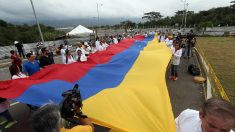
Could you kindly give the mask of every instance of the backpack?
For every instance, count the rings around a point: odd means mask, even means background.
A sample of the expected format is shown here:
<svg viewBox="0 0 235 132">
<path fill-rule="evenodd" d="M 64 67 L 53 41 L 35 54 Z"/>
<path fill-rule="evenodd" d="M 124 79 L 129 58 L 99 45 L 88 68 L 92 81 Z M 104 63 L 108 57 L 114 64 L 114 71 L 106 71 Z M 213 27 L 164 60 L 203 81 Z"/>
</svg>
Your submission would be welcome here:
<svg viewBox="0 0 235 132">
<path fill-rule="evenodd" d="M 200 70 L 196 65 L 192 64 L 191 63 L 188 67 L 188 71 L 191 75 L 196 76 L 200 75 Z"/>
</svg>

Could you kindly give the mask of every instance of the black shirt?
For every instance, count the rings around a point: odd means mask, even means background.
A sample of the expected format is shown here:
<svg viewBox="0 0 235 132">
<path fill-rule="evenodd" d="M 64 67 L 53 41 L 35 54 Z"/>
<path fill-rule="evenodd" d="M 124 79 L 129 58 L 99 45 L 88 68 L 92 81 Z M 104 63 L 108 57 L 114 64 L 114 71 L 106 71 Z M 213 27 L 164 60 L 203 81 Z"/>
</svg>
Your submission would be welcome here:
<svg viewBox="0 0 235 132">
<path fill-rule="evenodd" d="M 19 43 L 14 45 L 17 47 L 17 50 L 23 50 L 23 44 Z"/>
<path fill-rule="evenodd" d="M 45 66 L 49 65 L 54 64 L 54 60 L 53 57 L 48 57 L 44 55 L 42 57 L 41 55 L 39 62 L 40 60 L 40 67 L 44 68 Z"/>
</svg>

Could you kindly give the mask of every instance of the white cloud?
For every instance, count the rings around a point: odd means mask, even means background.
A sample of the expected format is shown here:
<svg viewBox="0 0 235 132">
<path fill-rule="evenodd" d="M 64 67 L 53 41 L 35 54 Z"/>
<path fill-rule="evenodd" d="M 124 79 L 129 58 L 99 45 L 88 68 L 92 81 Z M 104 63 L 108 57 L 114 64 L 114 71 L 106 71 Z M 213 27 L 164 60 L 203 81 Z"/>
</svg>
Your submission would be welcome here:
<svg viewBox="0 0 235 132">
<path fill-rule="evenodd" d="M 141 18 L 144 12 L 155 11 L 159 11 L 162 15 L 167 16 L 172 16 L 178 10 L 183 10 L 183 2 L 180 0 L 134 0 L 130 1 L 124 0 L 65 0 L 33 0 L 36 11 L 39 19 L 56 20 L 69 19 L 86 18 L 90 18 L 97 17 L 97 3 L 102 4 L 99 8 L 100 18 L 130 18 L 137 17 Z M 30 4 L 30 0 L 0 0 L 0 19 L 13 20 L 34 20 L 32 9 Z M 197 12 L 201 10 L 207 10 L 214 7 L 229 6 L 231 0 L 187 0 L 187 3 L 189 3 L 188 9 Z"/>
</svg>

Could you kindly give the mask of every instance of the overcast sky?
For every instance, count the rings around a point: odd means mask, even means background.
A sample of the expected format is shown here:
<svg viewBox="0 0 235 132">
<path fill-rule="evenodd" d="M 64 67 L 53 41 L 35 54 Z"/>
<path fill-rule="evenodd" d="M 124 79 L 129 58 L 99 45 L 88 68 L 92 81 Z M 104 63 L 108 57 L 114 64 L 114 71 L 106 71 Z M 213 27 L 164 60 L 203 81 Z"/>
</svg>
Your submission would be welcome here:
<svg viewBox="0 0 235 132">
<path fill-rule="evenodd" d="M 48 20 L 77 19 L 82 18 L 91 19 L 97 16 L 97 3 L 99 3 L 99 12 L 101 18 L 113 18 L 113 17 L 122 19 L 130 18 L 134 18 L 136 17 L 141 18 L 144 12 L 154 11 L 158 11 L 164 16 L 172 16 L 178 10 L 182 10 L 184 5 L 182 0 L 33 0 L 34 4 L 39 20 Z M 0 19 L 8 21 L 29 21 L 34 20 L 34 18 L 31 5 L 29 0 L 0 0 Z M 214 7 L 220 7 L 229 6 L 231 0 L 187 0 L 187 3 L 189 3 L 188 10 L 197 12 L 202 10 L 206 10 L 210 9 Z"/>
</svg>

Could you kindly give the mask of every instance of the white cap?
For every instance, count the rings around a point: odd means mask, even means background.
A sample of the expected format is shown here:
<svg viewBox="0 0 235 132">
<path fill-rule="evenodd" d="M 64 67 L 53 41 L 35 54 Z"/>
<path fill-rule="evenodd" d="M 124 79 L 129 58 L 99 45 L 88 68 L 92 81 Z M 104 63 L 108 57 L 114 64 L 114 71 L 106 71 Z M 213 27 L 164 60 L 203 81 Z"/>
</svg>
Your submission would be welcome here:
<svg viewBox="0 0 235 132">
<path fill-rule="evenodd" d="M 14 41 L 14 44 L 18 44 L 19 42 L 18 41 Z"/>
<path fill-rule="evenodd" d="M 89 42 L 84 42 L 84 45 L 89 46 L 88 43 Z"/>
</svg>

